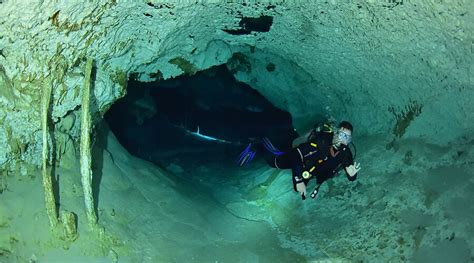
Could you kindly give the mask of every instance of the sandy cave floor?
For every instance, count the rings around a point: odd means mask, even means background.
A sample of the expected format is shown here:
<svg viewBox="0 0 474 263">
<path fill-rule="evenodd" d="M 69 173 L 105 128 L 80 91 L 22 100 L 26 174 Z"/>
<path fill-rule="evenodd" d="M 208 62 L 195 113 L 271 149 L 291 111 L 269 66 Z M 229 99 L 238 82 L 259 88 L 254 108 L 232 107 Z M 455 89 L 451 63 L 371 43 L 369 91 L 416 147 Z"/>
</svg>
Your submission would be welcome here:
<svg viewBox="0 0 474 263">
<path fill-rule="evenodd" d="M 455 149 L 446 149 L 415 141 L 406 141 L 397 145 L 397 149 L 387 149 L 384 141 L 377 138 L 362 138 L 357 141 L 359 159 L 363 168 L 357 181 L 353 184 L 341 176 L 323 186 L 317 199 L 302 202 L 292 190 L 289 172 L 269 169 L 258 158 L 250 168 L 238 169 L 231 163 L 181 154 L 169 157 L 173 164 L 162 168 L 129 155 L 109 133 L 106 149 L 96 161 L 95 174 L 100 178 L 99 199 L 99 221 L 106 231 L 90 232 L 85 223 L 78 165 L 77 160 L 70 160 L 71 166 L 58 168 L 61 210 L 74 211 L 78 216 L 79 238 L 73 242 L 63 241 L 50 234 L 44 207 L 39 172 L 25 177 L 15 176 L 7 178 L 8 187 L 0 196 L 0 262 L 93 262 L 252 262 L 309 262 L 328 258 L 355 261 L 473 262 L 474 232 L 474 203 L 473 144 L 468 141 Z M 190 156 L 196 160 L 182 165 Z"/>
</svg>

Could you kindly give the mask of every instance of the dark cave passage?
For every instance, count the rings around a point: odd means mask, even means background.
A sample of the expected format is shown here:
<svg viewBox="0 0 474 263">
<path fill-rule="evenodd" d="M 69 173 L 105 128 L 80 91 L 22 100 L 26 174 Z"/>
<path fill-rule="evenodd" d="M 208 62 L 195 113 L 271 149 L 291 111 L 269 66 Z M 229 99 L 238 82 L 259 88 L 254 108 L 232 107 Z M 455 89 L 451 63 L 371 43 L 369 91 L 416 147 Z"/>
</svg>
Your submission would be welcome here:
<svg viewBox="0 0 474 263">
<path fill-rule="evenodd" d="M 291 140 L 297 136 L 292 125 L 292 119 L 290 114 L 275 107 L 264 97 L 251 87 L 236 80 L 226 66 L 222 65 L 198 73 L 192 76 L 181 76 L 173 79 L 146 83 L 130 80 L 128 84 L 128 94 L 112 106 L 105 118 L 114 133 L 123 146 L 133 154 L 141 158 L 163 165 L 178 161 L 182 163 L 223 162 L 233 164 L 239 152 L 250 142 L 256 143 L 264 136 L 271 138 L 277 146 L 283 149 L 290 147 Z"/>
</svg>

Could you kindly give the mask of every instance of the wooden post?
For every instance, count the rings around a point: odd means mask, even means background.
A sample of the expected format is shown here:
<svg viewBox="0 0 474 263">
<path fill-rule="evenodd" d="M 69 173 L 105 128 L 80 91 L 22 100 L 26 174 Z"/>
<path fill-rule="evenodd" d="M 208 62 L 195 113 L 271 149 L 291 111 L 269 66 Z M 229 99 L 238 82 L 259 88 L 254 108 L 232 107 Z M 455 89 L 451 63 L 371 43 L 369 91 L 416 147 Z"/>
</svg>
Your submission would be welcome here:
<svg viewBox="0 0 474 263">
<path fill-rule="evenodd" d="M 52 82 L 43 86 L 41 100 L 41 111 L 42 141 L 43 145 L 42 152 L 42 175 L 46 209 L 49 219 L 51 227 L 55 227 L 58 223 L 55 198 L 53 192 L 52 179 L 51 175 L 48 171 L 48 158 L 49 153 L 48 140 L 49 135 L 48 116 L 49 112 L 52 89 Z"/>
<path fill-rule="evenodd" d="M 80 152 L 81 179 L 83 187 L 85 201 L 86 213 L 90 227 L 96 226 L 97 221 L 97 217 L 94 209 L 94 205 L 92 189 L 92 180 L 91 157 L 91 118 L 89 106 L 90 102 L 90 92 L 93 63 L 92 59 L 88 57 L 86 64 L 84 86 L 82 96 L 81 129 Z"/>
</svg>

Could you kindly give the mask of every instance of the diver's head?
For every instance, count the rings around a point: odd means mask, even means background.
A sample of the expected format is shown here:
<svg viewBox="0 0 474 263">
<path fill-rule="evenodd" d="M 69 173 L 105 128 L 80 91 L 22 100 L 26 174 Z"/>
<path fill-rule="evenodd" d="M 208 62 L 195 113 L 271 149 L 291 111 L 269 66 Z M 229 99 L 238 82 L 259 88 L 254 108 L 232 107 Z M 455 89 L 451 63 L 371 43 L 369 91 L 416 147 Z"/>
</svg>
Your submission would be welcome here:
<svg viewBox="0 0 474 263">
<path fill-rule="evenodd" d="M 332 143 L 334 148 L 336 149 L 340 149 L 342 145 L 347 146 L 352 140 L 352 136 L 353 128 L 352 124 L 346 121 L 343 121 L 339 124 L 337 132 L 334 134 Z"/>
</svg>

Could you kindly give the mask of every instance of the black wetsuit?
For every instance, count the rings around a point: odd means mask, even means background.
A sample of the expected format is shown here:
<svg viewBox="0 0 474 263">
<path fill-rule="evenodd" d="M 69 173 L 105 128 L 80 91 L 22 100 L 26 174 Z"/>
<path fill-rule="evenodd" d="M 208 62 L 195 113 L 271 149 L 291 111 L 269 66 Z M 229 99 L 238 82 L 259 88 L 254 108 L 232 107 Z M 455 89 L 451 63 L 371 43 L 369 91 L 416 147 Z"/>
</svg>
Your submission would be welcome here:
<svg viewBox="0 0 474 263">
<path fill-rule="evenodd" d="M 283 169 L 292 169 L 294 187 L 296 191 L 296 183 L 303 181 L 306 185 L 311 178 L 316 178 L 317 184 L 320 184 L 333 177 L 342 169 L 353 164 L 353 158 L 350 148 L 346 146 L 336 151 L 336 149 L 334 158 L 329 151 L 332 146 L 332 141 L 333 133 L 317 132 L 310 137 L 307 142 L 303 143 L 280 155 L 268 160 L 268 163 L 273 167 Z M 312 175 L 310 179 L 302 179 L 302 173 L 307 170 Z M 350 176 L 346 173 L 347 177 L 350 181 L 354 181 L 358 175 Z"/>
</svg>

